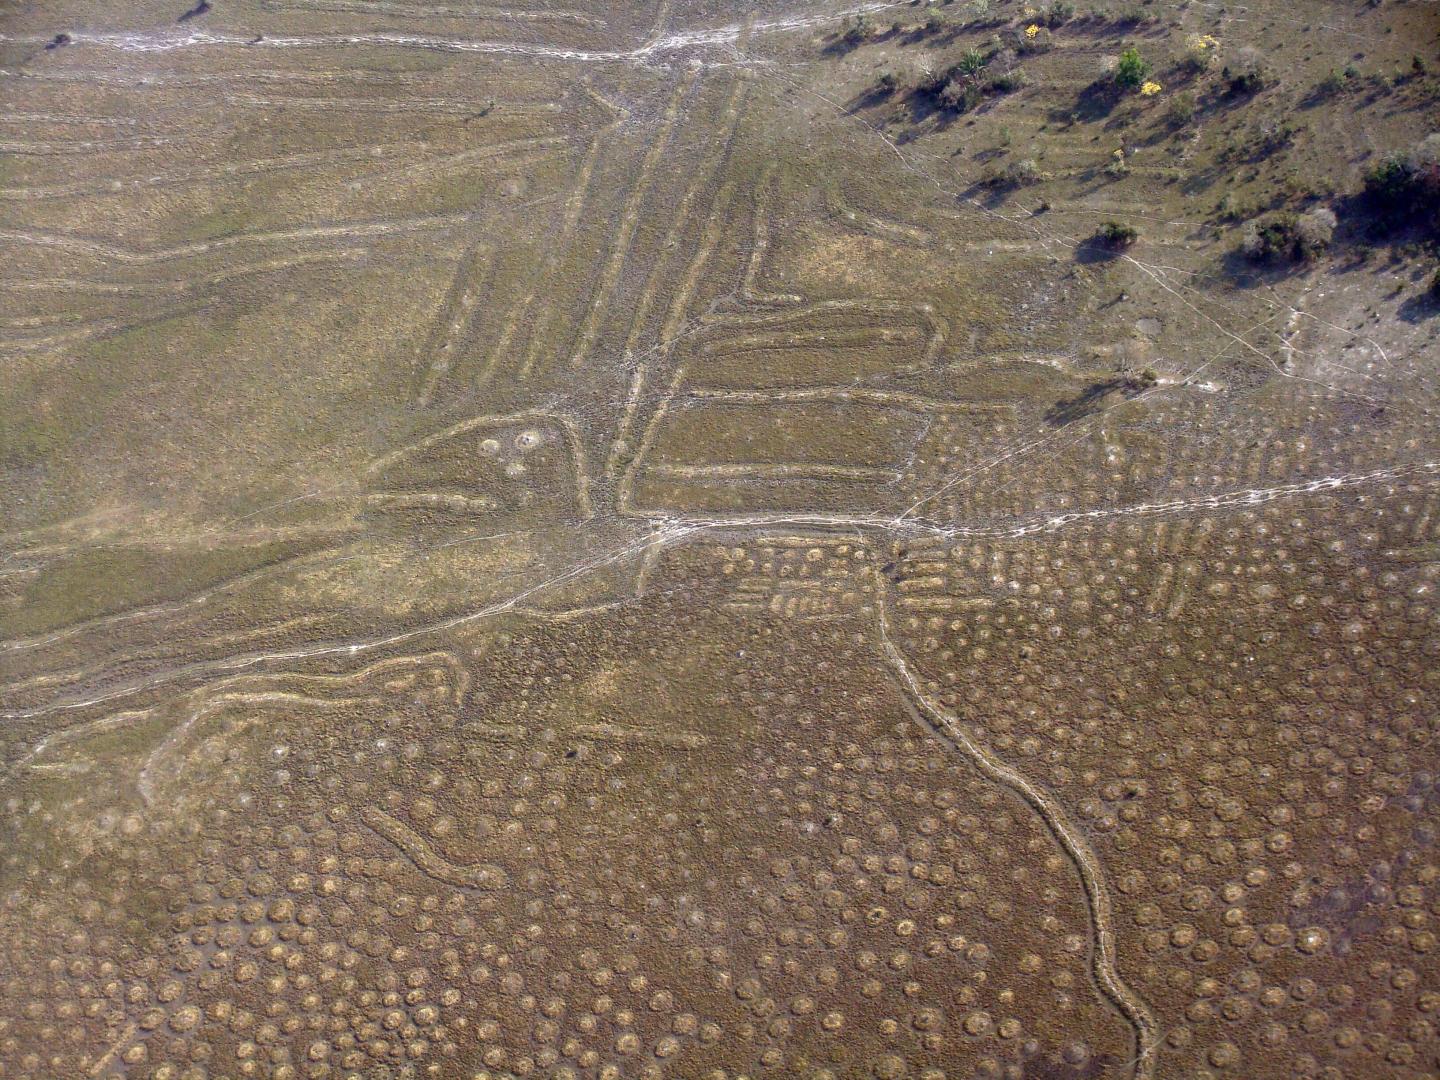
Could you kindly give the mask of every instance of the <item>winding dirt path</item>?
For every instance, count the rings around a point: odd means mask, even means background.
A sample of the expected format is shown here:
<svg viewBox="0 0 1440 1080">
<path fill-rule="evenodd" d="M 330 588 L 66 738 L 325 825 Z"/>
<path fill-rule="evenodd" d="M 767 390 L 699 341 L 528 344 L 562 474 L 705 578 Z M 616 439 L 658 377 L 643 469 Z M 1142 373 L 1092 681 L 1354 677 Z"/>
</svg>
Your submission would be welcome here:
<svg viewBox="0 0 1440 1080">
<path fill-rule="evenodd" d="M 1098 857 L 1062 807 L 1039 787 L 984 749 L 959 720 L 928 696 L 890 636 L 882 583 L 876 606 L 879 641 L 900 686 L 932 732 L 971 761 L 983 775 L 1017 794 L 1041 816 L 1049 829 L 1079 871 L 1096 939 L 1092 957 L 1093 974 L 1100 988 L 1131 1024 L 1137 1040 L 1133 1076 L 1138 1080 L 1151 1080 L 1155 1074 L 1159 1043 L 1156 1021 L 1142 997 L 1125 983 L 1117 968 L 1113 908 L 1108 883 Z"/>
</svg>

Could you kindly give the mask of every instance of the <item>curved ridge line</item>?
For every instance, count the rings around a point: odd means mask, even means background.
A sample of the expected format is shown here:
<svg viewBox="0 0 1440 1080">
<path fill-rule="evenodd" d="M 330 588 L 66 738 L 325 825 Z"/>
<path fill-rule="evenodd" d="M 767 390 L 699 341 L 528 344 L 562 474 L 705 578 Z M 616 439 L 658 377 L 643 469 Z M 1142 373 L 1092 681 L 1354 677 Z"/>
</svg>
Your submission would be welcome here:
<svg viewBox="0 0 1440 1080">
<path fill-rule="evenodd" d="M 1156 1021 L 1143 999 L 1125 983 L 1117 968 L 1111 898 L 1100 862 L 1086 840 L 1076 830 L 1061 807 L 1021 774 L 988 754 L 953 716 L 927 696 L 889 634 L 883 591 L 876 597 L 879 637 L 884 653 L 899 677 L 898 682 L 924 720 L 948 743 L 960 751 L 988 778 L 1014 791 L 1039 814 L 1079 871 L 1095 933 L 1096 949 L 1092 955 L 1093 973 L 1101 989 L 1133 1027 L 1136 1039 L 1135 1080 L 1153 1080 L 1157 1062 L 1159 1041 Z"/>
<path fill-rule="evenodd" d="M 365 807 L 361 812 L 361 819 L 371 829 L 402 852 L 426 875 L 443 883 L 464 887 L 487 889 L 502 888 L 508 883 L 508 876 L 502 867 L 486 863 L 463 866 L 451 862 L 438 853 L 423 837 L 403 822 L 374 807 Z"/>
</svg>

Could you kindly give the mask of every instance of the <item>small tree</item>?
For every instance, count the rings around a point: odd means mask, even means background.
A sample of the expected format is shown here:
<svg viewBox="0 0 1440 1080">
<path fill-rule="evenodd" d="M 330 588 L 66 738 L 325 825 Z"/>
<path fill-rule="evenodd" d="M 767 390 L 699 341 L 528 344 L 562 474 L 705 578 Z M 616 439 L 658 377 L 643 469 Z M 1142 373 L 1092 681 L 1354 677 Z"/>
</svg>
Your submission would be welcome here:
<svg viewBox="0 0 1440 1080">
<path fill-rule="evenodd" d="M 1151 70 L 1150 64 L 1143 58 L 1136 47 L 1132 46 L 1127 48 L 1120 54 L 1114 70 L 1114 79 L 1117 85 L 1128 90 L 1138 89 L 1144 82 Z"/>
</svg>

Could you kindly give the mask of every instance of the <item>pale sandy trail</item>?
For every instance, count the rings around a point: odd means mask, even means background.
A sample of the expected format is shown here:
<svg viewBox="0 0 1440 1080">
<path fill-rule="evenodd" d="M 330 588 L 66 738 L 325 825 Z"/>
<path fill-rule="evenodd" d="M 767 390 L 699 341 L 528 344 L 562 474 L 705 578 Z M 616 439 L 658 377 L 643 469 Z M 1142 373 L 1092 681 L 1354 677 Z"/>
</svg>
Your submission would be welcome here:
<svg viewBox="0 0 1440 1080">
<path fill-rule="evenodd" d="M 593 50 L 564 48 L 535 42 L 515 42 L 390 33 L 329 34 L 261 36 L 190 30 L 157 30 L 133 33 L 76 31 L 70 34 L 72 46 L 103 47 L 131 53 L 166 52 L 189 48 L 314 48 L 359 46 L 405 48 L 584 63 L 647 63 L 659 57 L 690 50 L 733 45 L 748 27 L 738 23 L 716 27 L 685 30 L 659 36 L 630 49 Z M 788 32 L 823 25 L 837 25 L 845 18 L 906 6 L 904 1 L 863 4 L 819 14 L 755 20 L 748 28 L 750 34 Z M 46 35 L 0 35 L 0 42 L 42 46 L 52 40 Z"/>
<path fill-rule="evenodd" d="M 1015 793 L 1037 812 L 1076 868 L 1081 879 L 1094 934 L 1092 966 L 1097 985 L 1133 1027 L 1137 1044 L 1133 1075 L 1138 1080 L 1150 1080 L 1154 1075 L 1159 1044 L 1157 1023 L 1144 1000 L 1125 981 L 1118 971 L 1115 940 L 1115 917 L 1105 870 L 1088 842 L 1059 803 L 1044 790 L 992 754 L 975 739 L 965 725 L 927 695 L 890 635 L 882 589 L 876 601 L 878 639 L 900 686 L 928 729 L 946 744 L 968 759 L 985 777 Z"/>
<path fill-rule="evenodd" d="M 382 637 L 270 652 L 261 652 L 183 665 L 89 698 L 59 700 L 40 707 L 0 713 L 0 720 L 28 720 L 104 704 L 183 679 L 244 670 L 263 665 L 371 652 L 515 611 L 534 598 L 631 557 L 672 547 L 704 534 L 746 531 L 759 536 L 771 531 L 807 528 L 870 531 L 899 536 L 929 536 L 947 539 L 998 539 L 1021 538 L 1060 529 L 1072 524 L 1133 516 L 1157 516 L 1201 510 L 1232 509 L 1255 506 L 1282 498 L 1326 493 L 1413 477 L 1440 475 L 1440 461 L 1358 473 L 1329 476 L 1275 487 L 1246 489 L 1189 499 L 1047 516 L 1007 527 L 947 527 L 903 516 L 824 514 L 762 514 L 704 519 L 686 518 L 652 521 L 643 534 L 481 608 Z"/>
</svg>

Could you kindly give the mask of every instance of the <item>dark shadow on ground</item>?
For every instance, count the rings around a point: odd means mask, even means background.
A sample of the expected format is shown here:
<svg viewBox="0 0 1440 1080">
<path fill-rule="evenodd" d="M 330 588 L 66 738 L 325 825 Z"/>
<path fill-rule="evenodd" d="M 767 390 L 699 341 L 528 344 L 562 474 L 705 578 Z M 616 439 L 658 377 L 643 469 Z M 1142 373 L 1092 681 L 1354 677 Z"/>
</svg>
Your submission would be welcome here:
<svg viewBox="0 0 1440 1080">
<path fill-rule="evenodd" d="M 1397 314 L 1402 320 L 1414 324 L 1422 322 L 1440 315 L 1440 296 L 1432 290 L 1408 298 L 1398 307 Z"/>
<path fill-rule="evenodd" d="M 1146 390 L 1148 384 L 1141 378 L 1126 374 L 1120 374 L 1088 385 L 1073 397 L 1056 402 L 1044 414 L 1045 423 L 1053 427 L 1061 427 L 1101 411 L 1106 400 L 1117 393 L 1129 398 L 1136 396 Z"/>
</svg>

